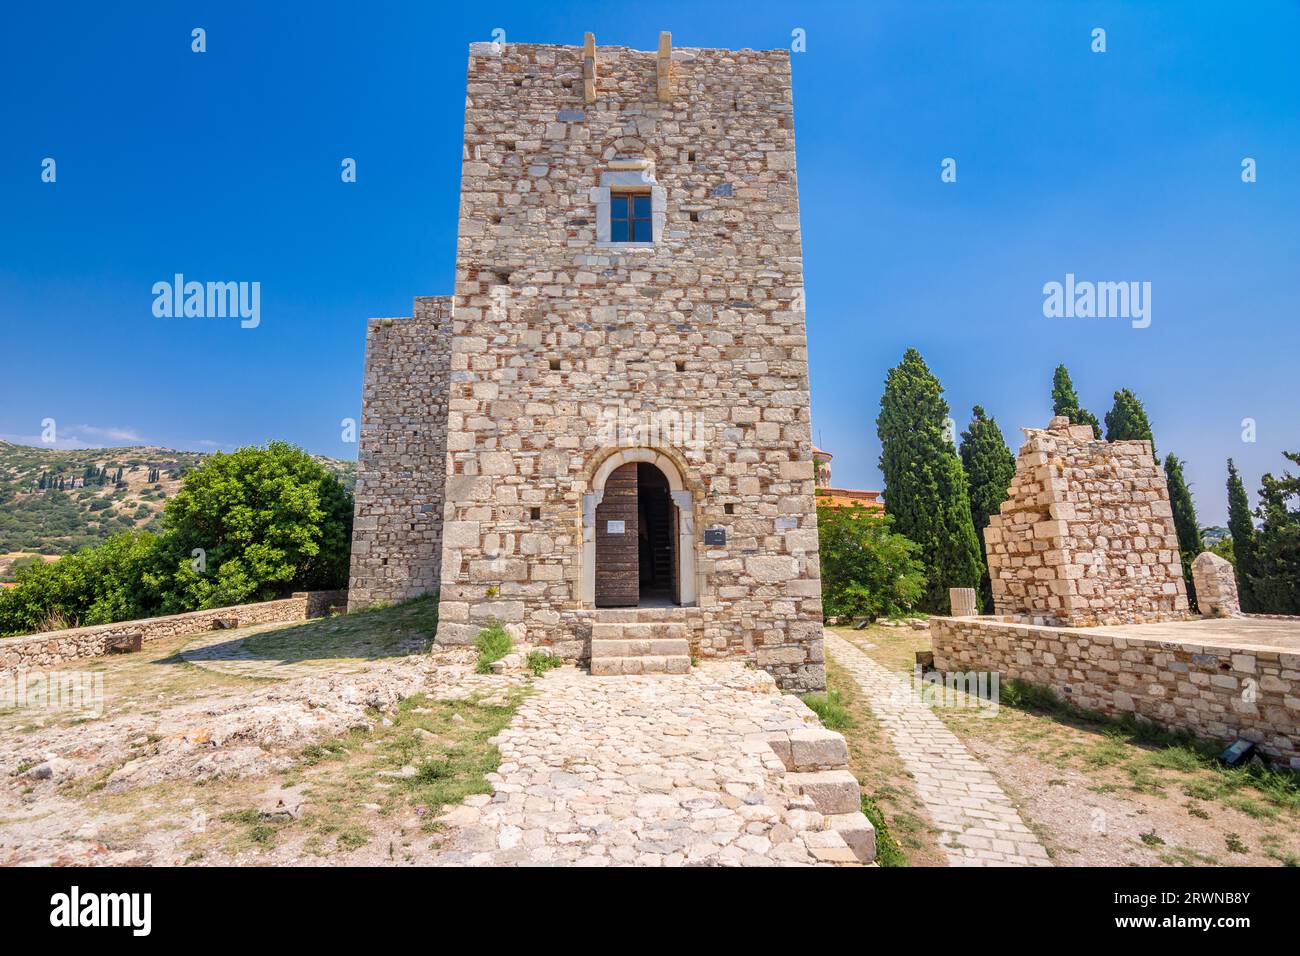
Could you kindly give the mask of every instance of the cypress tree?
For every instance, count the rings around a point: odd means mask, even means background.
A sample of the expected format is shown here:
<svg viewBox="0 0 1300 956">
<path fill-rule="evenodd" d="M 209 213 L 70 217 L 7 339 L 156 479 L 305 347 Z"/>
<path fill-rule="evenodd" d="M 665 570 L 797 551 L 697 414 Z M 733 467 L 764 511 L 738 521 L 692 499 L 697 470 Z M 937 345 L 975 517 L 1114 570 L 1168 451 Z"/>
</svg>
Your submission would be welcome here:
<svg viewBox="0 0 1300 956">
<path fill-rule="evenodd" d="M 1155 453 L 1155 445 L 1152 431 L 1143 405 L 1130 389 L 1123 389 L 1114 393 L 1114 405 L 1105 417 L 1106 441 L 1139 440 L 1151 441 L 1153 457 Z"/>
<path fill-rule="evenodd" d="M 1288 509 L 1288 502 L 1300 497 L 1300 478 L 1285 471 L 1280 479 L 1266 473 L 1261 479 L 1260 502 L 1257 513 L 1262 522 L 1256 537 L 1257 575 L 1253 578 L 1254 596 L 1260 613 L 1300 615 L 1300 512 Z M 1300 452 L 1283 452 L 1284 457 L 1300 466 Z"/>
<path fill-rule="evenodd" d="M 894 517 L 894 529 L 921 547 L 917 556 L 926 568 L 927 586 L 919 606 L 926 611 L 945 613 L 949 610 L 948 587 L 978 587 L 980 578 L 980 551 L 974 528 L 964 472 L 954 446 L 945 437 L 945 422 L 950 411 L 939 383 L 916 350 L 908 348 L 899 366 L 889 370 L 876 426 L 882 447 L 880 463 L 887 512 Z"/>
<path fill-rule="evenodd" d="M 1081 407 L 1067 368 L 1062 364 L 1057 366 L 1054 375 L 1052 393 L 1054 416 L 1067 416 L 1072 424 L 1087 424 L 1092 426 L 1097 437 L 1101 437 L 1102 433 L 1101 424 L 1092 413 Z"/>
<path fill-rule="evenodd" d="M 1171 452 L 1165 459 L 1164 466 L 1169 492 L 1174 524 L 1180 550 L 1182 567 L 1190 607 L 1195 610 L 1197 605 L 1191 567 L 1195 557 L 1203 551 L 1204 547 L 1191 493 L 1183 474 L 1183 463 Z"/>
<path fill-rule="evenodd" d="M 1006 500 L 1010 484 L 1015 474 L 1016 460 L 1007 446 L 995 419 L 987 417 L 984 409 L 977 405 L 972 408 L 972 420 L 967 430 L 962 433 L 959 452 L 968 487 L 973 526 L 980 545 L 982 562 L 980 589 L 984 609 L 991 612 L 993 608 L 991 581 L 987 565 L 987 553 L 982 532 L 989 523 L 990 516 L 998 513 L 1001 503 Z"/>
<path fill-rule="evenodd" d="M 1228 497 L 1228 527 L 1232 542 L 1240 606 L 1243 612 L 1255 612 L 1254 578 L 1258 574 L 1256 552 L 1256 533 L 1244 485 L 1232 459 L 1228 459 L 1227 493 Z"/>
</svg>

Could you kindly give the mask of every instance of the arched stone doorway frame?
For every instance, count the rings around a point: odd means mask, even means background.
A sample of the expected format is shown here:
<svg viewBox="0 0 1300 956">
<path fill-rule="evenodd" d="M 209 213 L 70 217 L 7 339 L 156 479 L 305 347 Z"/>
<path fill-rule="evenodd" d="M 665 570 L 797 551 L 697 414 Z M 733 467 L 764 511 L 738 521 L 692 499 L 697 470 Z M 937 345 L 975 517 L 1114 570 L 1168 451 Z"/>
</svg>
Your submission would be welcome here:
<svg viewBox="0 0 1300 956">
<path fill-rule="evenodd" d="M 679 533 L 677 555 L 681 606 L 695 606 L 698 602 L 698 583 L 696 571 L 694 497 L 684 480 L 684 470 L 673 457 L 659 450 L 646 447 L 615 449 L 599 458 L 588 483 L 589 490 L 582 496 L 582 574 L 579 598 L 585 608 L 594 608 L 596 579 L 596 509 L 603 499 L 606 481 L 616 469 L 626 464 L 644 462 L 654 465 L 668 480 L 671 499 L 676 507 Z"/>
</svg>

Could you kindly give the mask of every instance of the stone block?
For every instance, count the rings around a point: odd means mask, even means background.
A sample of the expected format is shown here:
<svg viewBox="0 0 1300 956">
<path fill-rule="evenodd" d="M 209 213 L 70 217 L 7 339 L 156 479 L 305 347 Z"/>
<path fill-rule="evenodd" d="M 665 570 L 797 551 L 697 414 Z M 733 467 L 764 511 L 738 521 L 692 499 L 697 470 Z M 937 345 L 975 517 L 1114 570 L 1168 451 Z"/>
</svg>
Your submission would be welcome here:
<svg viewBox="0 0 1300 956">
<path fill-rule="evenodd" d="M 847 770 L 826 770 L 822 771 L 787 773 L 785 780 L 795 793 L 810 796 L 817 810 L 824 814 L 850 813 L 860 810 L 860 789 L 857 779 Z"/>
</svg>

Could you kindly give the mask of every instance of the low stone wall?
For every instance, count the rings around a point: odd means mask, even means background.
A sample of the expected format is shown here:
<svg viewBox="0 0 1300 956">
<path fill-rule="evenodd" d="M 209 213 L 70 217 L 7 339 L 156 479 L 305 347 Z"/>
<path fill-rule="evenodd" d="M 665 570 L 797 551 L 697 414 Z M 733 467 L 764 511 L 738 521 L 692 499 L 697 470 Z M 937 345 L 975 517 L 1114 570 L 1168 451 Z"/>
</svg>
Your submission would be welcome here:
<svg viewBox="0 0 1300 956">
<path fill-rule="evenodd" d="M 1112 716 L 1135 714 L 1166 726 L 1185 729 L 1201 737 L 1229 741 L 1243 736 L 1270 757 L 1300 770 L 1300 654 L 1254 645 L 1217 646 L 1107 635 L 1090 630 L 1011 623 L 985 618 L 930 618 L 935 664 L 940 671 L 982 671 L 1000 674 L 1000 680 L 1016 679 L 1051 688 L 1074 705 Z"/>
<path fill-rule="evenodd" d="M 137 635 L 145 642 L 181 635 L 208 631 L 220 626 L 244 627 L 255 624 L 298 621 L 324 615 L 331 607 L 346 605 L 347 590 L 299 592 L 285 599 L 129 621 L 52 631 L 0 639 L 0 675 L 21 668 L 48 667 L 73 659 L 98 657 L 108 652 L 108 648 L 128 636 Z"/>
</svg>

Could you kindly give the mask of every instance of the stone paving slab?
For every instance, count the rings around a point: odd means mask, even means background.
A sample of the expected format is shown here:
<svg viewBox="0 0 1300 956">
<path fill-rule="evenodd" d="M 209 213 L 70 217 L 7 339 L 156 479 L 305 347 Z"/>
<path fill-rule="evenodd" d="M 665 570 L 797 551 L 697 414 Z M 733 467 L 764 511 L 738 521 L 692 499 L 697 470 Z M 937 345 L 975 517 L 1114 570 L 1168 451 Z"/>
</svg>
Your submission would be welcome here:
<svg viewBox="0 0 1300 956">
<path fill-rule="evenodd" d="M 905 679 L 885 668 L 845 639 L 828 630 L 824 633 L 826 652 L 850 673 L 865 695 L 869 707 L 886 730 L 897 753 L 916 782 L 916 790 L 940 832 L 940 843 L 951 866 L 1051 866 L 1046 850 L 1023 822 L 1016 808 L 992 775 L 939 719 Z"/>
<path fill-rule="evenodd" d="M 503 755 L 500 769 L 489 777 L 495 794 L 472 797 L 442 817 L 454 829 L 439 862 L 452 865 L 724 865 L 745 866 L 806 865 L 854 859 L 825 818 L 783 784 L 786 769 L 766 740 L 771 733 L 817 725 L 816 718 L 799 699 L 779 694 L 770 675 L 735 663 L 708 663 L 682 675 L 596 677 L 572 667 L 557 669 L 535 683 L 536 693 L 524 701 L 510 725 L 495 739 Z"/>
</svg>

